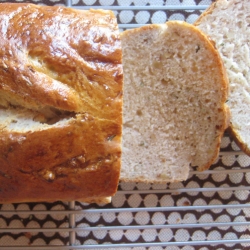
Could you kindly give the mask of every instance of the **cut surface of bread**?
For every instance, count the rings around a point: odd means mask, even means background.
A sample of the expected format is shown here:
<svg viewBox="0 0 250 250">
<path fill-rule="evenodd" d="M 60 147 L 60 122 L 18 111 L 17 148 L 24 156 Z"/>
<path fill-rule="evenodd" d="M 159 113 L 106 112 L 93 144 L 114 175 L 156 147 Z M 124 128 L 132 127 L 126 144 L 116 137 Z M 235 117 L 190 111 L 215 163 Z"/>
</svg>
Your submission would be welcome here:
<svg viewBox="0 0 250 250">
<path fill-rule="evenodd" d="M 229 91 L 228 104 L 231 114 L 230 129 L 236 141 L 242 150 L 250 156 L 250 116 L 249 112 L 250 106 L 250 54 L 249 50 L 250 44 L 250 1 L 246 0 L 218 0 L 207 9 L 196 22 L 195 25 L 206 34 L 214 41 L 224 63 L 227 72 L 229 83 Z"/>
<path fill-rule="evenodd" d="M 151 25 L 131 30 L 124 31 L 121 35 L 123 55 L 124 81 L 124 96 L 123 147 L 121 177 L 121 181 L 156 182 L 160 183 L 182 181 L 187 179 L 189 172 L 190 166 L 197 166 L 199 170 L 207 169 L 218 156 L 221 138 L 227 123 L 228 115 L 225 103 L 227 96 L 227 81 L 221 60 L 213 45 L 205 35 L 193 26 L 183 22 L 172 21 L 161 25 Z"/>
<path fill-rule="evenodd" d="M 114 14 L 110 11 L 93 10 L 87 11 L 80 11 L 62 7 L 51 7 L 28 4 L 6 4 L 0 4 L 0 38 L 1 42 L 0 57 L 0 203 L 51 201 L 68 201 L 73 200 L 103 203 L 110 202 L 110 197 L 116 193 L 119 178 L 121 161 L 122 98 L 122 88 L 123 76 L 121 59 L 122 55 L 119 31 Z"/>
</svg>

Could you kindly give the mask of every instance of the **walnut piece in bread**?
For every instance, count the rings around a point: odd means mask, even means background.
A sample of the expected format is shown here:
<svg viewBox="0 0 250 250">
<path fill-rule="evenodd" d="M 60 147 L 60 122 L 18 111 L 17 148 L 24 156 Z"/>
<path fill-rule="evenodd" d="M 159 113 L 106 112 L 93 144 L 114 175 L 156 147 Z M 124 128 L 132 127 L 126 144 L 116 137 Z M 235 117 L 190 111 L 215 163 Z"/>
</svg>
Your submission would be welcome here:
<svg viewBox="0 0 250 250">
<path fill-rule="evenodd" d="M 29 4 L 19 4 L 1 3 L 0 8 L 0 125 L 0 203 L 51 201 L 60 200 L 64 201 L 75 200 L 90 202 L 109 202 L 111 197 L 116 192 L 119 179 L 121 156 L 122 102 L 123 75 L 121 59 L 122 55 L 120 37 L 116 19 L 112 12 L 99 10 L 81 11 L 63 7 L 52 7 Z"/>
</svg>

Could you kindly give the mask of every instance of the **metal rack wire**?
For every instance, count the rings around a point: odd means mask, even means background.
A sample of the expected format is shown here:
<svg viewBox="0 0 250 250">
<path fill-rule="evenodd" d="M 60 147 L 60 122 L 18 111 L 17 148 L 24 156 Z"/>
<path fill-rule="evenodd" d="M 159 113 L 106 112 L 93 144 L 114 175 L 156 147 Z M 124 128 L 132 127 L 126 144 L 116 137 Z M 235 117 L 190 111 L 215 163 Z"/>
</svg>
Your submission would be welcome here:
<svg viewBox="0 0 250 250">
<path fill-rule="evenodd" d="M 21 249 L 69 249 L 135 249 L 140 250 L 144 249 L 157 250 L 165 249 L 169 250 L 218 249 L 250 249 L 250 158 L 241 151 L 226 132 L 222 141 L 220 155 L 218 159 L 209 170 L 202 172 L 192 169 L 188 180 L 182 183 L 177 183 L 161 185 L 155 184 L 120 183 L 118 191 L 111 204 L 105 205 L 92 205 L 72 201 L 65 203 L 61 202 L 51 203 L 7 204 L 0 206 L 0 249 L 16 250 Z M 125 29 L 141 26 L 151 22 L 182 18 L 186 21 L 192 22 L 203 10 L 207 8 L 211 1 L 195 1 L 191 0 L 183 1 L 143 1 L 114 0 L 110 1 L 80 1 L 66 0 L 65 6 L 81 9 L 95 8 L 112 9 L 117 16 L 120 28 Z M 149 16 L 147 20 L 141 23 L 135 18 L 141 12 Z M 129 21 L 122 22 L 122 11 L 131 11 Z M 153 17 L 155 13 L 159 14 L 158 19 Z"/>
</svg>

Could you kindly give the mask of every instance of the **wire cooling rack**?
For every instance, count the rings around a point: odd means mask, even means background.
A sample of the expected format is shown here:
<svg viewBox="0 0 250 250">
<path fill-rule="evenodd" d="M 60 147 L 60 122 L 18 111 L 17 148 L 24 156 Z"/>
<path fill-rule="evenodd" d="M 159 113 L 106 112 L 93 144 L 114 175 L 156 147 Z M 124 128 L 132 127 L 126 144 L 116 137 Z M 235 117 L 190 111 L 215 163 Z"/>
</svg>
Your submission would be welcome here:
<svg viewBox="0 0 250 250">
<path fill-rule="evenodd" d="M 250 158 L 241 151 L 226 132 L 223 138 L 219 157 L 209 170 L 202 172 L 191 170 L 188 180 L 182 183 L 164 184 L 120 183 L 118 191 L 111 204 L 105 205 L 86 204 L 72 201 L 68 202 L 15 204 L 8 204 L 0 205 L 0 249 L 14 250 L 23 249 L 94 249 L 175 250 L 187 250 L 236 249 L 241 250 L 250 248 Z M 121 30 L 140 26 L 150 23 L 163 23 L 169 20 L 185 20 L 191 24 L 212 1 L 206 0 L 150 0 L 70 0 L 65 2 L 61 0 L 37 0 L 33 3 L 52 5 L 57 4 L 80 9 L 99 8 L 113 10 L 117 17 Z"/>
</svg>

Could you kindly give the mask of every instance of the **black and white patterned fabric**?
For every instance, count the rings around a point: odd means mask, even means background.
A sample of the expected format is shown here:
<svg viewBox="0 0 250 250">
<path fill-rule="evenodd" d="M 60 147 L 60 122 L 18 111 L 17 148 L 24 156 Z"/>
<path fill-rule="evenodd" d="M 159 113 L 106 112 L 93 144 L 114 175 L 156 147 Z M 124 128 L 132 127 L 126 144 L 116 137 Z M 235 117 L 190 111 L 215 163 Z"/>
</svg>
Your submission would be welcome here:
<svg viewBox="0 0 250 250">
<path fill-rule="evenodd" d="M 208 171 L 201 172 L 191 169 L 189 180 L 181 183 L 162 184 L 120 183 L 118 192 L 109 205 L 91 205 L 74 201 L 49 203 L 9 204 L 0 205 L 0 249 L 45 249 L 52 246 L 56 249 L 90 249 L 179 250 L 217 250 L 232 249 L 237 250 L 250 249 L 250 158 L 241 152 L 230 136 L 226 133 L 221 144 L 221 154 Z M 92 0 L 74 0 L 70 1 L 54 0 L 35 0 L 30 2 L 37 4 L 70 6 L 74 8 L 109 8 L 113 10 L 117 17 L 121 30 L 151 23 L 163 23 L 169 20 L 180 20 L 193 23 L 205 8 L 214 1 L 208 0 Z M 11 2 L 23 2 L 19 0 Z"/>
</svg>

